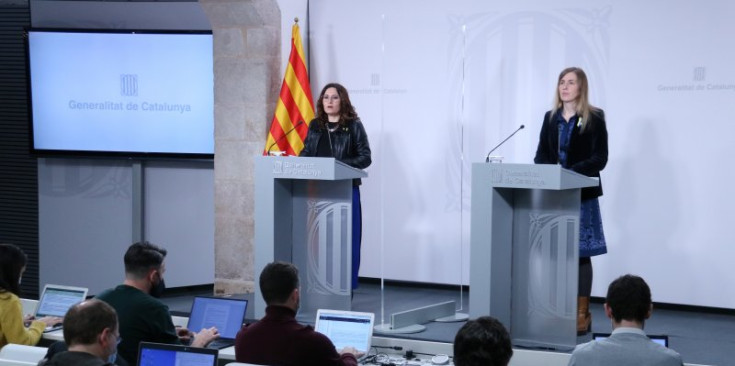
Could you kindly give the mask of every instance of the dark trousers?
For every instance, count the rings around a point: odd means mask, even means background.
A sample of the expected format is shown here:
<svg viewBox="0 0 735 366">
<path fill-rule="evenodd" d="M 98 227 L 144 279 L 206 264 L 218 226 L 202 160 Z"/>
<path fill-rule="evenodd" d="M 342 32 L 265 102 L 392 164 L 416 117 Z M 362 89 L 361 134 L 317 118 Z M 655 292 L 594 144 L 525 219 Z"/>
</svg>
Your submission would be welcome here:
<svg viewBox="0 0 735 366">
<path fill-rule="evenodd" d="M 352 203 L 352 289 L 356 289 L 358 286 L 358 277 L 360 264 L 361 244 L 362 221 L 361 214 L 361 203 L 359 186 L 353 186 Z"/>
</svg>

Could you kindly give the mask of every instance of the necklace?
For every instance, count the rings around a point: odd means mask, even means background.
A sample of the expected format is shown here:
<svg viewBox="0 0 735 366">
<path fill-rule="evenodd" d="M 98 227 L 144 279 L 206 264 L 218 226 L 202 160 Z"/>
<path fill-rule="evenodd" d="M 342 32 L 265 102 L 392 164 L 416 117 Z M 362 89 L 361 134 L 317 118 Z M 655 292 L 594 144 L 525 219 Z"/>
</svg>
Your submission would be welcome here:
<svg viewBox="0 0 735 366">
<path fill-rule="evenodd" d="M 330 133 L 331 132 L 335 132 L 339 127 L 338 123 L 337 125 L 336 123 L 333 129 L 331 126 L 329 126 L 327 127 Z"/>
</svg>

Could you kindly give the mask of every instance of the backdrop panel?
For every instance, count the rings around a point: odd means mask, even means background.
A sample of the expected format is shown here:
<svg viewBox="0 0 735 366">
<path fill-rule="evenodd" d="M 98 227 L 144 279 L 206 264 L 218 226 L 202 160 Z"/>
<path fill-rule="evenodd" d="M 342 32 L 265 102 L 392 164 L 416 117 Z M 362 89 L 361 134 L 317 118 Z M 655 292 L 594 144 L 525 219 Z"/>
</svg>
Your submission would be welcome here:
<svg viewBox="0 0 735 366">
<path fill-rule="evenodd" d="M 735 91 L 735 53 L 727 36 L 735 31 L 735 4 L 724 0 L 707 2 L 706 6 L 690 2 L 580 1 L 549 2 L 536 0 L 503 3 L 480 1 L 353 1 L 325 0 L 311 3 L 310 36 L 312 83 L 316 93 L 328 81 L 342 82 L 351 92 L 352 101 L 366 126 L 375 158 L 363 187 L 364 233 L 362 276 L 380 277 L 380 241 L 385 239 L 387 279 L 445 283 L 468 282 L 469 201 L 470 163 L 482 160 L 489 149 L 523 123 L 527 127 L 498 151 L 510 163 L 532 163 L 544 111 L 550 108 L 559 70 L 571 65 L 586 69 L 591 85 L 591 102 L 607 111 L 611 158 L 602 176 L 605 193 L 601 200 L 609 254 L 594 259 L 595 273 L 593 296 L 604 296 L 608 282 L 628 272 L 643 275 L 653 288 L 654 301 L 735 308 L 735 295 L 720 286 L 735 280 L 729 265 L 735 250 L 729 243 L 729 210 L 734 200 L 726 192 L 734 173 L 719 162 L 735 152 L 735 126 L 727 118 L 733 115 Z"/>
</svg>

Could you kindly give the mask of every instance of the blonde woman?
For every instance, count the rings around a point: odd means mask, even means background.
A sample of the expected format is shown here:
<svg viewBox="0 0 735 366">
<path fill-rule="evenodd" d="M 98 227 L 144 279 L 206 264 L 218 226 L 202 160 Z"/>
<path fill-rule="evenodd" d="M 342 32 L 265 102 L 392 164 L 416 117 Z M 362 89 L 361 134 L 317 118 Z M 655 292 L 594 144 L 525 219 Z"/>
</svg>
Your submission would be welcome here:
<svg viewBox="0 0 735 366">
<path fill-rule="evenodd" d="M 606 165 L 608 157 L 608 146 L 606 125 L 604 111 L 589 104 L 588 95 L 588 81 L 583 69 L 570 67 L 560 73 L 556 90 L 553 109 L 545 114 L 534 162 L 538 164 L 560 164 L 565 168 L 590 177 L 600 177 L 600 172 Z M 581 199 L 579 250 L 579 288 L 577 329 L 580 334 L 588 332 L 591 326 L 591 315 L 589 311 L 589 301 L 592 283 L 592 266 L 590 257 L 607 253 L 598 198 L 603 194 L 601 180 L 600 186 L 582 188 Z"/>
</svg>

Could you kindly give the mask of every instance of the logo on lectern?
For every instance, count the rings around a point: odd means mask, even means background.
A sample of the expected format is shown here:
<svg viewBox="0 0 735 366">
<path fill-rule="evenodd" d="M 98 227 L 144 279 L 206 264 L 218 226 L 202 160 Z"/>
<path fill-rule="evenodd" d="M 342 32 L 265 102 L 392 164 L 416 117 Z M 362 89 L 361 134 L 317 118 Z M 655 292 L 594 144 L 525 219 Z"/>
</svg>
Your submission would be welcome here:
<svg viewBox="0 0 735 366">
<path fill-rule="evenodd" d="M 569 275 L 568 265 L 570 261 L 576 261 L 576 257 L 578 242 L 575 237 L 579 231 L 579 217 L 572 215 L 531 213 L 529 230 L 528 281 L 529 310 L 534 316 L 558 318 L 573 317 L 576 311 L 577 282 L 575 278 L 571 286 L 565 281 L 560 278 L 560 274 Z"/>
<path fill-rule="evenodd" d="M 321 201 L 310 201 L 308 205 L 307 232 L 307 258 L 308 262 L 307 271 L 307 281 L 308 291 L 323 294 L 347 295 L 351 290 L 351 249 L 352 235 L 349 224 L 352 220 L 350 204 L 343 202 Z"/>
<path fill-rule="evenodd" d="M 282 174 L 283 172 L 283 163 L 280 161 L 274 161 L 274 163 L 272 173 L 275 174 Z"/>
<path fill-rule="evenodd" d="M 496 167 L 492 169 L 491 178 L 491 182 L 494 183 L 501 183 L 502 181 L 503 175 L 502 168 L 498 167 Z"/>
</svg>

